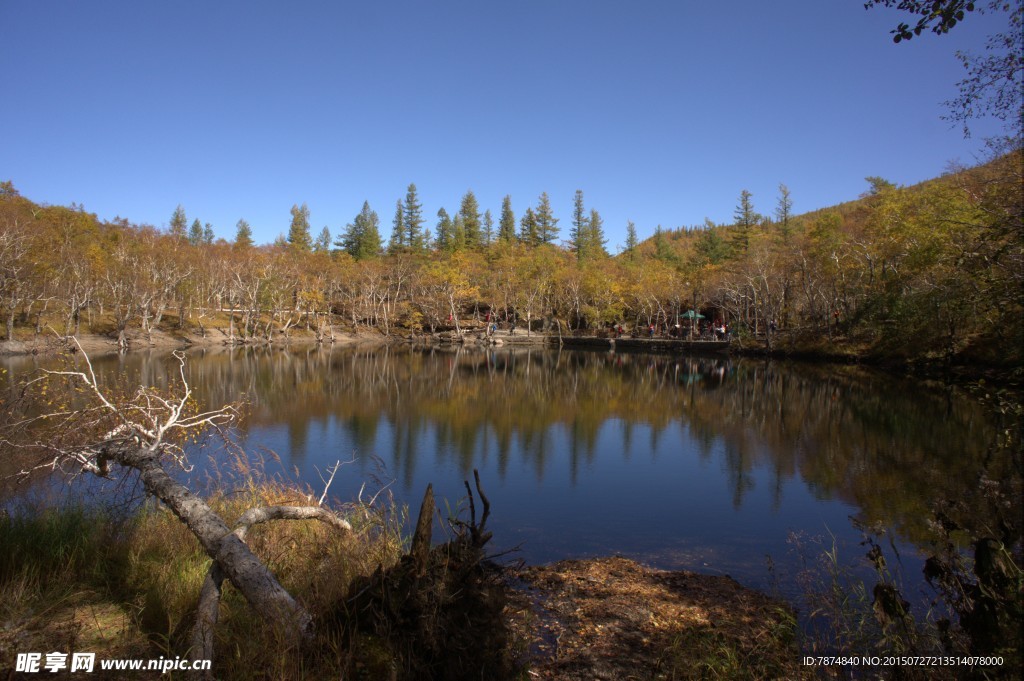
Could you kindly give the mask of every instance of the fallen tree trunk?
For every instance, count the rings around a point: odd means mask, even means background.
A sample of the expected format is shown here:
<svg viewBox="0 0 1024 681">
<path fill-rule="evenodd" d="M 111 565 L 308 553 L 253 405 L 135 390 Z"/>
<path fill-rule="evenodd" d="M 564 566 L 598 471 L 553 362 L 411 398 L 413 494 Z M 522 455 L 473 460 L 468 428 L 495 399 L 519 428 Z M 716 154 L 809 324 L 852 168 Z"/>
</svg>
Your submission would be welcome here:
<svg viewBox="0 0 1024 681">
<path fill-rule="evenodd" d="M 312 633 L 312 618 L 307 610 L 286 591 L 266 565 L 251 550 L 248 546 L 203 499 L 175 480 L 165 471 L 156 454 L 141 447 L 130 447 L 119 444 L 106 450 L 109 459 L 121 465 L 139 471 L 145 490 L 164 503 L 189 529 L 226 577 L 237 587 L 245 599 L 264 621 L 280 628 L 293 643 L 309 638 Z"/>
<path fill-rule="evenodd" d="M 219 562 L 215 561 L 208 570 L 201 590 L 191 640 L 191 659 L 195 661 L 202 660 L 212 660 L 214 656 L 214 642 L 213 633 L 219 617 L 219 608 L 223 582 L 226 575 Z M 350 524 L 329 510 L 319 506 L 300 507 L 296 506 L 273 506 L 248 509 L 240 518 L 231 534 L 244 543 L 248 530 L 255 525 L 276 520 L 294 520 L 317 519 L 343 532 L 351 532 L 352 528 Z"/>
</svg>

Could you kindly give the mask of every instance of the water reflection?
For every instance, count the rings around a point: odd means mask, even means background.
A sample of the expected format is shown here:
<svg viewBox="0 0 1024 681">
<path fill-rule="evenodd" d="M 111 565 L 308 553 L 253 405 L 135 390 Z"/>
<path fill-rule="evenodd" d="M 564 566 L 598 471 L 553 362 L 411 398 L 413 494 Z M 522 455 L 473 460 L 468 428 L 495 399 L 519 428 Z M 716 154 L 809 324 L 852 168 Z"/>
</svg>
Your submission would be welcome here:
<svg viewBox="0 0 1024 681">
<path fill-rule="evenodd" d="M 428 481 L 453 503 L 462 495 L 461 481 L 479 467 L 494 505 L 496 538 L 503 548 L 522 543 L 522 556 L 532 561 L 621 551 L 669 567 L 698 567 L 763 577 L 762 556 L 784 554 L 787 531 L 831 532 L 855 541 L 847 515 L 893 527 L 903 542 L 924 546 L 931 538 L 930 511 L 937 500 L 960 499 L 971 510 L 968 528 L 992 522 L 977 481 L 984 475 L 998 479 L 1020 478 L 1020 462 L 991 448 L 999 423 L 978 403 L 954 389 L 933 389 L 848 367 L 813 367 L 706 357 L 675 357 L 522 349 L 415 350 L 410 348 L 269 350 L 252 348 L 192 352 L 186 369 L 191 385 L 209 407 L 244 399 L 250 412 L 241 426 L 241 442 L 251 449 L 270 447 L 311 484 L 319 485 L 317 472 L 339 460 L 357 459 L 331 487 L 342 499 L 351 497 L 382 460 L 400 495 L 413 504 Z M 128 355 L 95 362 L 103 381 L 122 377 L 163 386 L 176 363 L 163 355 Z M 26 370 L 32 360 L 7 360 L 13 374 Z"/>
</svg>

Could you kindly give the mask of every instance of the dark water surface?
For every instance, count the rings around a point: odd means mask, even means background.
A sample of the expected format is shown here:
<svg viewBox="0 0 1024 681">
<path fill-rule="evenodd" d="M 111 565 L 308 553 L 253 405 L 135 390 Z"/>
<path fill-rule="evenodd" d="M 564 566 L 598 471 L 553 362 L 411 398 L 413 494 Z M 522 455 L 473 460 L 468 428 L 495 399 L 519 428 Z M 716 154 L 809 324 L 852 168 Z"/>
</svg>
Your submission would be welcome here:
<svg viewBox="0 0 1024 681">
<path fill-rule="evenodd" d="M 338 460 L 356 460 L 339 471 L 330 491 L 340 501 L 352 500 L 366 480 L 381 474 L 398 499 L 416 508 L 428 481 L 454 507 L 465 494 L 462 483 L 477 467 L 491 501 L 495 551 L 519 546 L 516 556 L 532 562 L 620 553 L 658 567 L 730 574 L 750 586 L 767 587 L 766 555 L 771 555 L 780 573 L 792 574 L 798 563 L 791 540 L 793 533 L 835 539 L 851 559 L 864 554 L 849 516 L 890 527 L 909 573 L 920 575 L 917 551 L 932 539 L 931 508 L 941 500 L 980 501 L 979 480 L 1014 464 L 991 459 L 998 423 L 977 401 L 959 390 L 931 387 L 850 367 L 794 365 L 730 359 L 527 349 L 240 349 L 191 352 L 186 373 L 200 401 L 211 408 L 243 398 L 251 405 L 238 439 L 249 452 L 272 450 L 308 484 L 321 488 L 319 474 Z M 121 375 L 151 384 L 165 384 L 177 365 L 168 355 L 140 353 L 94 361 L 100 379 Z M 32 369 L 32 359 L 5 359 L 12 375 Z"/>
</svg>

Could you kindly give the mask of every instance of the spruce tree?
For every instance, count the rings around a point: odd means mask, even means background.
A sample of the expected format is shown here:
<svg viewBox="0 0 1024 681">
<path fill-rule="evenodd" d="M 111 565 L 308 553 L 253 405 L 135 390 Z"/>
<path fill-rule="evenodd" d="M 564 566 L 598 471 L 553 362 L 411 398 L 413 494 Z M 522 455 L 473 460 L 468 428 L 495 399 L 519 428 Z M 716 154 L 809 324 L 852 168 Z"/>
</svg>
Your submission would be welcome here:
<svg viewBox="0 0 1024 681">
<path fill-rule="evenodd" d="M 382 238 L 380 232 L 380 222 L 378 214 L 370 208 L 368 201 L 364 201 L 364 206 L 356 219 L 360 222 L 361 232 L 359 246 L 355 257 L 359 260 L 376 257 L 382 252 Z"/>
<path fill-rule="evenodd" d="M 320 253 L 325 253 L 329 252 L 331 241 L 331 235 L 328 227 L 324 226 L 322 230 L 316 239 L 313 244 L 313 252 Z"/>
<path fill-rule="evenodd" d="M 729 252 L 729 245 L 722 237 L 719 229 L 708 219 L 703 230 L 696 240 L 695 251 L 699 263 L 715 265 L 720 264 L 728 258 Z"/>
<path fill-rule="evenodd" d="M 236 235 L 234 243 L 234 247 L 242 249 L 252 247 L 254 243 L 253 241 L 251 228 L 245 219 L 239 219 L 236 225 Z"/>
<path fill-rule="evenodd" d="M 171 236 L 180 239 L 186 239 L 187 222 L 187 218 L 183 207 L 179 204 L 173 212 L 169 227 L 169 232 Z"/>
<path fill-rule="evenodd" d="M 529 246 L 535 246 L 540 242 L 539 237 L 537 220 L 532 208 L 528 207 L 521 220 L 521 227 L 519 240 L 523 243 Z"/>
<path fill-rule="evenodd" d="M 364 201 L 362 210 L 346 228 L 341 237 L 334 244 L 357 260 L 375 257 L 380 253 L 382 247 L 379 229 L 379 218 L 376 212 L 372 211 L 368 201 Z"/>
<path fill-rule="evenodd" d="M 488 248 L 493 242 L 494 235 L 493 233 L 494 223 L 492 215 L 489 209 L 484 211 L 483 220 L 483 230 L 482 234 L 483 238 L 483 245 Z"/>
<path fill-rule="evenodd" d="M 542 192 L 540 196 L 535 218 L 536 222 L 537 235 L 538 243 L 552 243 L 558 236 L 559 231 L 557 225 L 558 219 L 554 217 L 549 198 L 546 192 Z"/>
<path fill-rule="evenodd" d="M 423 221 L 422 212 L 422 205 L 419 201 L 415 184 L 408 185 L 403 212 L 403 220 L 406 233 L 405 244 L 408 248 L 414 251 L 421 251 L 424 247 L 424 236 L 422 232 Z"/>
<path fill-rule="evenodd" d="M 671 263 L 676 262 L 677 256 L 668 243 L 666 239 L 660 223 L 655 230 L 653 240 L 655 251 L 655 257 L 660 260 Z"/>
<path fill-rule="evenodd" d="M 463 215 L 460 213 L 455 216 L 453 221 L 452 232 L 452 236 L 450 250 L 455 251 L 464 250 L 467 246 L 467 237 L 465 221 Z"/>
<path fill-rule="evenodd" d="M 193 245 L 198 245 L 202 243 L 203 239 L 203 228 L 202 224 L 198 219 L 194 219 L 190 227 L 188 235 L 188 241 Z"/>
<path fill-rule="evenodd" d="M 775 215 L 783 241 L 788 241 L 790 233 L 790 221 L 792 206 L 792 201 L 790 191 L 785 184 L 779 184 L 779 197 Z"/>
<path fill-rule="evenodd" d="M 294 205 L 291 209 L 292 220 L 287 238 L 288 245 L 293 251 L 300 252 L 307 252 L 311 251 L 312 241 L 310 230 L 309 217 L 310 213 L 307 206 L 304 202 L 301 207 Z"/>
<path fill-rule="evenodd" d="M 511 204 L 511 199 L 510 195 L 506 195 L 503 199 L 499 227 L 498 240 L 509 243 L 515 241 L 516 237 L 516 223 Z"/>
<path fill-rule="evenodd" d="M 478 203 L 471 189 L 463 197 L 458 215 L 462 218 L 462 223 L 464 231 L 464 239 L 466 247 L 471 248 L 476 248 L 482 245 L 482 240 L 481 218 Z"/>
<path fill-rule="evenodd" d="M 732 241 L 732 245 L 735 255 L 740 256 L 746 253 L 749 243 L 750 234 L 754 227 L 762 218 L 754 210 L 752 199 L 752 194 L 745 189 L 741 191 L 740 202 L 737 206 L 734 213 L 735 227 Z"/>
<path fill-rule="evenodd" d="M 605 238 L 603 230 L 603 220 L 596 209 L 592 209 L 586 225 L 586 255 L 589 257 L 606 257 L 608 254 L 606 248 L 607 239 Z"/>
<path fill-rule="evenodd" d="M 393 220 L 392 232 L 389 243 L 389 252 L 394 253 L 398 252 L 404 249 L 406 245 L 406 233 L 404 221 L 404 213 L 402 199 L 397 199 L 395 213 Z"/>
<path fill-rule="evenodd" d="M 572 225 L 569 236 L 570 250 L 575 252 L 578 260 L 585 258 L 587 247 L 587 220 L 585 212 L 583 191 L 578 189 L 575 193 Z"/>
<path fill-rule="evenodd" d="M 625 251 L 631 260 L 635 257 L 638 244 L 638 238 L 635 224 L 631 221 L 627 221 L 627 235 L 625 247 Z"/>
<path fill-rule="evenodd" d="M 443 251 L 448 252 L 452 250 L 453 225 L 451 218 L 443 206 L 437 213 L 438 221 L 436 227 L 435 244 L 437 249 Z"/>
<path fill-rule="evenodd" d="M 212 225 L 209 223 L 205 223 L 203 230 L 202 242 L 208 245 L 212 244 L 215 238 L 215 234 Z"/>
</svg>

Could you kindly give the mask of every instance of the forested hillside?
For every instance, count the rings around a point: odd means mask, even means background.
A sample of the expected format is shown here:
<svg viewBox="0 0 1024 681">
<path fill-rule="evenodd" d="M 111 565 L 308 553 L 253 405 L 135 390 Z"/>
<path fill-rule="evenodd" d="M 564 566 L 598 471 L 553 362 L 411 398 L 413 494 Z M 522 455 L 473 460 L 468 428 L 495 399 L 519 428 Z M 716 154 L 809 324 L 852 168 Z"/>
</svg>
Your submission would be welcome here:
<svg viewBox="0 0 1024 681">
<path fill-rule="evenodd" d="M 852 353 L 874 358 L 943 360 L 1020 367 L 1022 340 L 1022 156 L 1019 149 L 976 168 L 960 170 L 914 187 L 898 188 L 880 178 L 869 178 L 864 196 L 833 208 L 793 216 L 790 191 L 782 186 L 771 216 L 758 214 L 747 191 L 739 197 L 734 224 L 663 230 L 641 243 L 631 223 L 625 250 L 609 256 L 598 211 L 587 211 L 578 191 L 567 242 L 556 244 L 559 228 L 546 194 L 517 220 L 507 196 L 496 223 L 468 192 L 454 217 L 441 209 L 431 234 L 413 185 L 396 207 L 391 237 L 385 247 L 378 216 L 367 203 L 333 242 L 329 230 L 311 236 L 306 205 L 293 207 L 288 237 L 270 245 L 254 245 L 248 225 L 240 219 L 234 241 L 215 240 L 211 226 L 189 221 L 180 205 L 164 230 L 119 219 L 106 223 L 79 207 L 40 206 L 21 196 L 10 182 L 0 184 L 0 309 L 9 339 L 37 334 L 123 333 L 130 328 L 222 328 L 233 337 L 266 339 L 300 325 L 320 334 L 333 325 L 375 328 L 385 335 L 461 327 L 470 319 L 491 319 L 537 329 L 558 323 L 564 332 L 595 333 L 617 322 L 629 327 L 690 328 L 685 312 L 697 309 L 707 320 L 725 322 L 736 338 L 770 348 Z"/>
</svg>

